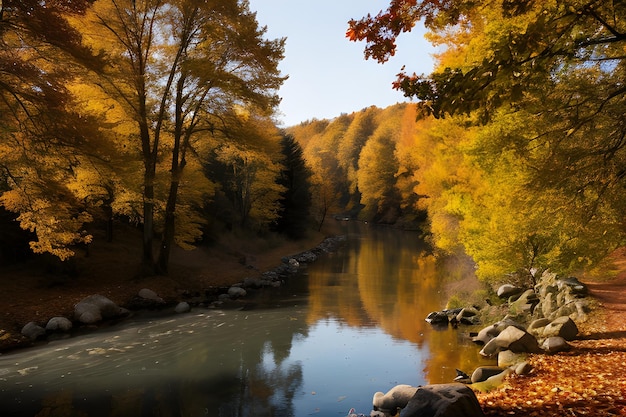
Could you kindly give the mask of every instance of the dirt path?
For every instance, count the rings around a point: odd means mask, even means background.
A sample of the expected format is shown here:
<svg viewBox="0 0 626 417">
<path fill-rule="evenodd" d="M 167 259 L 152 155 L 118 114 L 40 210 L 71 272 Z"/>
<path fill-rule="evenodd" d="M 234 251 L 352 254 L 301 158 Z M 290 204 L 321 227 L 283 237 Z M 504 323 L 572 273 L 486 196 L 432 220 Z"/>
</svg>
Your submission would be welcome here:
<svg viewBox="0 0 626 417">
<path fill-rule="evenodd" d="M 621 331 L 626 331 L 626 272 L 622 272 L 614 280 L 599 282 L 586 282 L 590 290 L 591 295 L 598 301 L 600 308 L 604 310 L 603 314 L 604 324 L 608 331 L 616 332 Z"/>
</svg>

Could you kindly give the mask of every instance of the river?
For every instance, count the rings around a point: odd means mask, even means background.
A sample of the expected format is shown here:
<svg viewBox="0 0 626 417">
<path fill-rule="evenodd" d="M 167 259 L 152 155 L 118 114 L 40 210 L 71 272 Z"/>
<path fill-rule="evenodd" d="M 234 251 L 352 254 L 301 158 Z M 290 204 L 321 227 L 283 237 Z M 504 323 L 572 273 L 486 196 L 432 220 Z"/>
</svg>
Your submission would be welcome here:
<svg viewBox="0 0 626 417">
<path fill-rule="evenodd" d="M 0 356 L 0 413 L 3 417 L 44 416 L 217 416 L 221 417 L 304 416 L 346 416 L 350 408 L 369 416 L 374 392 L 387 390 L 398 384 L 420 385 L 453 381 L 456 368 L 468 371 L 485 362 L 467 336 L 467 329 L 434 329 L 423 320 L 429 312 L 442 309 L 446 302 L 442 289 L 446 283 L 472 273 L 471 268 L 459 261 L 434 259 L 415 233 L 345 221 L 346 244 L 337 251 L 322 257 L 278 289 L 267 289 L 251 296 L 237 309 L 217 309 L 195 308 L 189 314 L 161 316 L 137 316 L 121 324 L 99 331 Z"/>
</svg>

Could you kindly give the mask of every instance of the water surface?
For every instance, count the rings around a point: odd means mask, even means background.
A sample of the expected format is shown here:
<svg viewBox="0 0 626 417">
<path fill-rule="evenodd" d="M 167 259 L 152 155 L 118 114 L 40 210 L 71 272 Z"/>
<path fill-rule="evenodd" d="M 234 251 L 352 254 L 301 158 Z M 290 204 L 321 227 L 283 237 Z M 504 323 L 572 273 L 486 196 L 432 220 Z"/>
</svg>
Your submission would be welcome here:
<svg viewBox="0 0 626 417">
<path fill-rule="evenodd" d="M 387 390 L 397 384 L 421 385 L 451 381 L 456 375 L 455 367 L 469 371 L 484 361 L 466 337 L 466 331 L 435 330 L 423 320 L 427 313 L 444 307 L 443 283 L 473 272 L 460 262 L 438 261 L 428 253 L 416 234 L 346 222 L 347 243 L 340 250 L 321 258 L 279 289 L 266 290 L 249 298 L 240 309 L 195 309 L 189 314 L 155 318 L 137 318 L 105 330 L 0 357 L 0 408 L 2 416 L 25 416 L 48 415 L 73 416 L 345 416 L 350 408 L 369 415 L 373 393 Z"/>
</svg>

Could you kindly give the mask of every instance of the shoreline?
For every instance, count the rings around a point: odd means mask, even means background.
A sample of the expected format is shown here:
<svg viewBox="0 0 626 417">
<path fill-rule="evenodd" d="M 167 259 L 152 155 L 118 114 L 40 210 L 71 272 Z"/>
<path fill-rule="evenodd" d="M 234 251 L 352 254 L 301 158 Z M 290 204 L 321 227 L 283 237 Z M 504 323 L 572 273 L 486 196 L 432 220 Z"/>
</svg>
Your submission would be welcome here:
<svg viewBox="0 0 626 417">
<path fill-rule="evenodd" d="M 63 310 L 54 312 L 49 309 L 43 317 L 23 323 L 21 327 L 15 326 L 11 329 L 0 327 L 0 354 L 7 354 L 36 346 L 42 346 L 53 340 L 85 334 L 98 329 L 112 327 L 137 315 L 150 312 L 165 316 L 178 314 L 177 307 L 182 304 L 195 307 L 200 306 L 207 308 L 237 308 L 242 300 L 246 300 L 246 293 L 279 286 L 292 276 L 297 274 L 301 266 L 315 261 L 320 254 L 334 252 L 345 239 L 345 235 L 325 237 L 316 247 L 281 257 L 273 263 L 278 265 L 262 272 L 254 267 L 246 267 L 245 274 L 239 273 L 226 280 L 222 280 L 216 285 L 201 286 L 206 280 L 200 275 L 194 289 L 177 290 L 175 295 L 168 286 L 163 287 L 162 282 L 173 278 L 159 276 L 147 277 L 136 280 L 135 284 L 144 284 L 140 290 L 126 293 L 126 298 L 113 300 L 103 291 L 92 293 L 73 303 L 68 299 Z M 86 298 L 95 295 L 101 295 L 122 309 L 125 313 L 91 324 L 81 322 L 75 318 L 74 306 Z M 46 323 L 54 317 L 65 318 L 72 322 L 71 328 L 65 331 L 45 331 Z M 23 333 L 24 326 L 31 324 L 40 328 L 40 335 L 29 339 Z M 139 295 L 147 289 L 157 298 L 146 298 Z M 256 261 L 258 256 L 250 256 Z M 165 290 L 159 293 L 159 288 Z"/>
</svg>

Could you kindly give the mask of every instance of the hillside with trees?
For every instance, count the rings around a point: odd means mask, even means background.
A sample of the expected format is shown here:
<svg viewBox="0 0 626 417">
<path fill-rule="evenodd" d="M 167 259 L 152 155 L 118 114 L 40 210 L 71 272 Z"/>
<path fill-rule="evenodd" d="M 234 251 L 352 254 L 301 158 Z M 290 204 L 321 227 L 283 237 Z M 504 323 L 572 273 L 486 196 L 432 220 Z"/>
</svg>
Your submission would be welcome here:
<svg viewBox="0 0 626 417">
<path fill-rule="evenodd" d="M 167 274 L 172 247 L 190 248 L 236 229 L 258 235 L 276 231 L 295 239 L 306 235 L 311 217 L 319 228 L 333 215 L 425 231 L 436 249 L 443 252 L 463 251 L 475 260 L 479 277 L 493 280 L 511 273 L 532 280 L 531 272 L 549 268 L 560 274 L 592 267 L 625 241 L 623 188 L 625 184 L 624 61 L 624 5 L 618 2 L 492 3 L 394 1 L 380 14 L 349 22 L 348 39 L 365 41 L 365 56 L 384 63 L 394 52 L 396 37 L 423 20 L 431 42 L 439 47 L 436 70 L 429 75 L 401 73 L 394 86 L 416 101 L 382 109 L 371 107 L 330 120 L 313 120 L 280 131 L 273 118 L 279 99 L 277 92 L 285 78 L 277 68 L 284 54 L 285 39 L 268 39 L 245 1 L 100 1 L 76 2 L 3 2 L 0 17 L 0 110 L 3 122 L 0 132 L 0 188 L 2 259 L 6 263 L 37 253 L 50 254 L 63 261 L 92 244 L 100 229 L 109 241 L 120 224 L 142 231 L 142 274 Z"/>
</svg>

